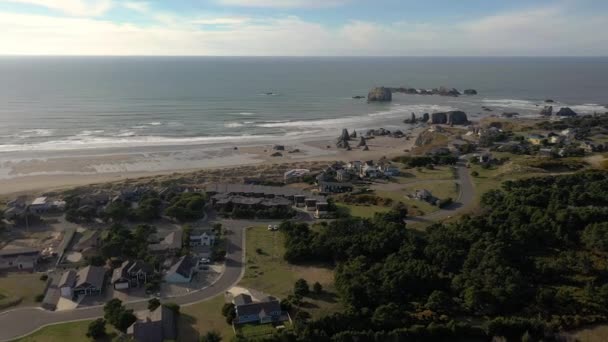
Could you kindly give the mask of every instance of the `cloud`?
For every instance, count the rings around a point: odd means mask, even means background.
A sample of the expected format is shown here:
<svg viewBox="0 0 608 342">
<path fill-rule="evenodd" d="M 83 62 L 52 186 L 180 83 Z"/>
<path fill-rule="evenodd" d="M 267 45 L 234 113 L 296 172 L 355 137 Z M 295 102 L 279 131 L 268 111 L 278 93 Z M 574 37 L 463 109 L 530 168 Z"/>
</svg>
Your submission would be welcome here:
<svg viewBox="0 0 608 342">
<path fill-rule="evenodd" d="M 2 1 L 40 6 L 74 16 L 98 16 L 102 15 L 112 8 L 114 4 L 113 4 L 112 0 L 2 0 Z"/>
<path fill-rule="evenodd" d="M 255 7 L 278 8 L 319 8 L 334 7 L 346 4 L 351 0 L 217 0 L 215 1 L 222 5 L 245 7 Z"/>
<path fill-rule="evenodd" d="M 148 2 L 136 1 L 124 1 L 126 2 L 121 2 L 121 6 L 128 9 L 138 12 L 145 13 L 150 11 L 149 4 Z"/>
<path fill-rule="evenodd" d="M 154 12 L 151 8 L 146 15 L 153 19 L 146 24 L 123 23 L 97 18 L 64 17 L 0 12 L 0 45 L 4 54 L 45 55 L 176 55 L 326 56 L 352 55 L 367 56 L 463 56 L 608 55 L 608 32 L 600 29 L 608 19 L 608 14 L 578 16 L 571 13 L 564 7 L 548 7 L 506 13 L 455 23 L 411 22 L 378 23 L 366 21 L 351 21 L 336 27 L 313 22 L 295 16 L 261 17 L 219 16 L 215 17 L 188 16 Z"/>
<path fill-rule="evenodd" d="M 202 25 L 236 25 L 243 24 L 251 20 L 251 18 L 243 17 L 220 17 L 218 18 L 208 18 L 196 19 L 190 22 L 193 24 Z"/>
</svg>

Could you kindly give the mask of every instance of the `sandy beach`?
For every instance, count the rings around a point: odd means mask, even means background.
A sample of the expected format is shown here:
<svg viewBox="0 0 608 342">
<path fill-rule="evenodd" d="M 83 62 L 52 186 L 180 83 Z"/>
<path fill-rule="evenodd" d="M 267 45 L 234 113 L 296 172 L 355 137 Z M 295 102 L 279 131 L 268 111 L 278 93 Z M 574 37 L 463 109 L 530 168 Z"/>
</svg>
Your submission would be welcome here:
<svg viewBox="0 0 608 342">
<path fill-rule="evenodd" d="M 181 149 L 175 146 L 170 150 L 154 149 L 134 151 L 117 151 L 113 153 L 86 154 L 76 153 L 72 156 L 68 155 L 16 160 L 5 160 L 0 163 L 0 195 L 12 195 L 20 193 L 45 192 L 77 186 L 146 177 L 194 172 L 201 170 L 228 169 L 248 165 L 259 165 L 260 170 L 269 165 L 278 164 L 298 163 L 305 167 L 307 163 L 341 160 L 370 160 L 401 155 L 413 148 L 416 137 L 424 128 L 419 127 L 412 130 L 403 138 L 383 136 L 367 140 L 369 151 L 364 151 L 360 148 L 355 148 L 358 138 L 353 140 L 351 151 L 336 148 L 334 138 L 328 138 L 305 140 L 283 141 L 284 151 L 277 151 L 272 148 L 279 142 L 248 145 L 241 145 L 237 143 L 220 146 L 202 146 L 198 148 L 191 146 Z M 282 156 L 271 156 L 276 152 L 280 152 Z"/>
</svg>

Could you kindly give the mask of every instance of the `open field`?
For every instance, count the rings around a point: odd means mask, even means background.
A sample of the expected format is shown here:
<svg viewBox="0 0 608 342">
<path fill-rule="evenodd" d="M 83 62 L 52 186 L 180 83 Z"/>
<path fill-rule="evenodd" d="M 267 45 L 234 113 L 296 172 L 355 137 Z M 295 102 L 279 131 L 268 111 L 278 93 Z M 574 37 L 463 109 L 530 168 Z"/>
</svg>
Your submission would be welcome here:
<svg viewBox="0 0 608 342">
<path fill-rule="evenodd" d="M 39 279 L 41 274 L 31 273 L 10 273 L 6 274 L 0 275 L 0 310 L 3 310 L 17 306 L 34 306 L 38 304 L 35 301 L 35 296 L 43 293 L 46 282 Z M 14 302 L 18 302 L 18 305 L 9 305 Z"/>
<path fill-rule="evenodd" d="M 181 308 L 181 316 L 178 323 L 178 330 L 179 332 L 178 341 L 191 342 L 195 342 L 200 340 L 200 336 L 210 331 L 217 331 L 223 336 L 224 340 L 230 340 L 234 335 L 231 325 L 227 324 L 221 313 L 221 308 L 225 302 L 224 295 L 219 295 L 213 299 Z"/>
<path fill-rule="evenodd" d="M 381 212 L 385 212 L 390 210 L 390 207 L 371 205 L 367 206 L 363 205 L 354 205 L 342 203 L 337 203 L 337 206 L 345 209 L 353 216 L 364 218 L 372 218 L 374 215 L 374 213 Z"/>
<path fill-rule="evenodd" d="M 89 324 L 92 320 L 83 320 L 85 321 L 72 322 L 53 325 L 43 328 L 26 337 L 13 341 L 14 342 L 62 342 L 66 341 L 75 342 L 87 342 L 92 341 L 86 335 Z M 109 335 L 105 338 L 97 341 L 111 341 L 116 335 L 116 333 L 110 325 L 106 324 L 106 331 Z"/>
</svg>

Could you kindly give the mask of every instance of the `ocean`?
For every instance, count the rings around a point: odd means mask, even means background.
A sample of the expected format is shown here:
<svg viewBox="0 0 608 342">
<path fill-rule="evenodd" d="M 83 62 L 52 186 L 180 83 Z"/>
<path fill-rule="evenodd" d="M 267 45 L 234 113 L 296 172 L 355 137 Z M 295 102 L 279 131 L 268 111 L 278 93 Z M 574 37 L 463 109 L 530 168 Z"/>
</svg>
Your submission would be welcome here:
<svg viewBox="0 0 608 342">
<path fill-rule="evenodd" d="M 280 141 L 338 135 L 340 129 L 404 128 L 403 120 L 411 115 L 451 110 L 463 110 L 473 119 L 486 115 L 517 112 L 524 116 L 536 116 L 546 98 L 556 100 L 555 107 L 568 106 L 580 113 L 606 112 L 608 101 L 608 58 L 341 58 L 117 57 L 1 57 L 0 62 L 0 153 L 14 157 L 62 152 L 131 149 L 137 147 L 217 144 L 222 142 L 239 143 L 272 140 Z M 392 103 L 369 103 L 351 98 L 356 95 L 364 95 L 374 86 L 433 88 L 442 86 L 459 89 L 474 88 L 480 95 L 453 98 L 396 94 Z M 482 111 L 482 105 L 491 108 L 492 112 Z"/>
</svg>

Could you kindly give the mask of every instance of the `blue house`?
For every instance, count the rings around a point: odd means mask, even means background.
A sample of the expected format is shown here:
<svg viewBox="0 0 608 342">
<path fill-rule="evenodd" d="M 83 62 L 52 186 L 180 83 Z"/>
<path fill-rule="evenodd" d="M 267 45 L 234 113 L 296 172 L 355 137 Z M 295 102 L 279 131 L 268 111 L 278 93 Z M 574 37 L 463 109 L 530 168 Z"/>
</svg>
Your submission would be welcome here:
<svg viewBox="0 0 608 342">
<path fill-rule="evenodd" d="M 240 294 L 234 298 L 233 302 L 236 310 L 236 315 L 235 324 L 254 323 L 261 323 L 261 324 L 281 321 L 286 320 L 282 314 L 280 303 L 275 297 L 265 297 L 259 302 L 253 302 L 252 297 L 246 294 Z"/>
</svg>

